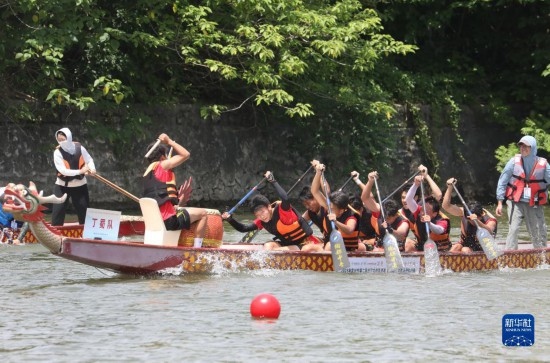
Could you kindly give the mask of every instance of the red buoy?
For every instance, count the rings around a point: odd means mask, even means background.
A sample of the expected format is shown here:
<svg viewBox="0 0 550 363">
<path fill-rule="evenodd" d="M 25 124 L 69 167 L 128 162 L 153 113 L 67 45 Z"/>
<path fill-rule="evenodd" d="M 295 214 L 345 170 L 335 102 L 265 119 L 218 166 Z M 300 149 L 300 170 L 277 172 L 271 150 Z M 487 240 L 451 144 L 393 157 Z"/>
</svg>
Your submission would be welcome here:
<svg viewBox="0 0 550 363">
<path fill-rule="evenodd" d="M 256 296 L 252 301 L 250 307 L 250 312 L 253 318 L 260 319 L 278 319 L 280 314 L 281 308 L 280 304 L 276 297 L 267 293 L 263 293 Z"/>
</svg>

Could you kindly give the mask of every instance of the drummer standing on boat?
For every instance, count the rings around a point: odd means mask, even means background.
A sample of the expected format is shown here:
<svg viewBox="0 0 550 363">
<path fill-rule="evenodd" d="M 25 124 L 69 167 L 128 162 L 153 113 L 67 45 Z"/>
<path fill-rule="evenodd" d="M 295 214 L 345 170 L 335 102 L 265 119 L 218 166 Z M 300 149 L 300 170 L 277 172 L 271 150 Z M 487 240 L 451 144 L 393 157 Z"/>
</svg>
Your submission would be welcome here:
<svg viewBox="0 0 550 363">
<path fill-rule="evenodd" d="M 509 229 L 506 241 L 506 250 L 518 250 L 518 234 L 521 221 L 524 220 L 534 248 L 547 247 L 547 228 L 544 215 L 544 206 L 547 202 L 547 188 L 550 181 L 550 166 L 545 158 L 537 157 L 537 146 L 536 139 L 531 136 L 523 136 L 518 143 L 520 153 L 511 158 L 506 165 L 499 179 L 496 191 L 496 195 L 498 203 L 495 211 L 497 216 L 502 216 L 503 200 L 506 200 L 509 223 Z"/>
<path fill-rule="evenodd" d="M 57 172 L 57 176 L 54 188 L 54 193 L 56 197 L 61 197 L 67 193 L 67 199 L 65 203 L 58 204 L 54 204 L 52 208 L 52 226 L 60 226 L 64 224 L 67 204 L 69 199 L 71 199 L 77 215 L 79 224 L 84 224 L 86 215 L 86 211 L 89 205 L 89 194 L 85 175 L 89 173 L 93 175 L 96 171 L 94 161 L 84 146 L 77 142 L 73 142 L 72 133 L 68 128 L 63 128 L 55 132 L 55 138 L 59 144 L 53 153 L 54 162 Z"/>
</svg>

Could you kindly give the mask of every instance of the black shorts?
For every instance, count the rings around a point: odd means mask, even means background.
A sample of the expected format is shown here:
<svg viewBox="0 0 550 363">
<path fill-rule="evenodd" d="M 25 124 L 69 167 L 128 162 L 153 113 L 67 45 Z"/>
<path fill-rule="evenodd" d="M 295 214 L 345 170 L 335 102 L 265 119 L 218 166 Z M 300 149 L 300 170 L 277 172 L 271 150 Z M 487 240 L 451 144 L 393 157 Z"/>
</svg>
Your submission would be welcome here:
<svg viewBox="0 0 550 363">
<path fill-rule="evenodd" d="M 416 251 L 420 251 L 418 252 L 424 251 L 424 242 L 420 242 L 417 240 L 416 239 L 416 243 L 414 247 L 415 247 Z"/>
<path fill-rule="evenodd" d="M 461 240 L 460 244 L 461 243 L 463 247 L 467 247 L 471 249 L 473 251 L 483 251 L 483 249 L 479 242 L 477 240 L 473 240 L 467 239 L 465 240 Z"/>
<path fill-rule="evenodd" d="M 184 229 L 189 230 L 191 225 L 190 216 L 186 209 L 178 209 L 177 214 L 169 218 L 164 221 L 166 229 L 169 230 L 180 230 Z"/>
</svg>

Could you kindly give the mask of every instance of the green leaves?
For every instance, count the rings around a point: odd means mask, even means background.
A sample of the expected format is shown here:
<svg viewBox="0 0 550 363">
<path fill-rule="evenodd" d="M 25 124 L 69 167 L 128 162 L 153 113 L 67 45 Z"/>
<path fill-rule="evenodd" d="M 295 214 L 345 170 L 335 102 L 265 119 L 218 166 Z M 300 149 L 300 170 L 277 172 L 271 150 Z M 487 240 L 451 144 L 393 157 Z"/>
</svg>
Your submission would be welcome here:
<svg viewBox="0 0 550 363">
<path fill-rule="evenodd" d="M 238 77 L 237 72 L 235 68 L 222 62 L 215 60 L 214 60 L 209 59 L 205 60 L 205 65 L 208 66 L 211 72 L 220 74 L 223 78 L 228 79 L 232 79 Z"/>
<path fill-rule="evenodd" d="M 536 116 L 525 118 L 524 125 L 521 130 L 521 134 L 533 136 L 537 141 L 537 152 L 539 155 L 541 150 L 548 152 L 550 152 L 550 135 L 546 130 L 550 130 L 550 118 L 539 115 L 534 115 Z M 506 164 L 514 155 L 519 153 L 517 143 L 516 142 L 500 146 L 495 150 L 495 157 L 497 160 L 496 170 L 500 172 L 503 170 Z"/>
<path fill-rule="evenodd" d="M 337 58 L 342 55 L 346 48 L 345 42 L 338 40 L 332 39 L 327 41 L 323 40 L 314 40 L 312 43 L 312 47 L 317 50 L 321 53 L 328 56 L 332 58 Z"/>
<path fill-rule="evenodd" d="M 75 106 L 80 111 L 86 110 L 91 104 L 95 102 L 93 98 L 90 97 L 80 96 L 75 97 L 70 95 L 67 89 L 63 88 L 64 89 L 52 89 L 46 98 L 46 101 L 50 101 L 51 106 L 53 107 L 65 105 Z"/>
<path fill-rule="evenodd" d="M 101 90 L 102 95 L 105 96 L 111 95 L 116 104 L 120 104 L 125 97 L 125 90 L 127 93 L 131 93 L 122 83 L 122 81 L 118 79 L 112 79 L 102 76 L 94 81 L 92 92 L 95 90 Z"/>
<path fill-rule="evenodd" d="M 256 105 L 260 105 L 260 104 L 264 103 L 268 105 L 273 104 L 277 104 L 281 105 L 289 103 L 293 101 L 294 97 L 287 92 L 281 89 L 272 89 L 270 90 L 262 90 L 260 94 L 256 98 Z"/>
<path fill-rule="evenodd" d="M 308 117 L 314 114 L 318 98 L 310 95 L 321 93 L 337 105 L 339 101 L 339 88 L 350 82 L 357 88 L 371 87 L 372 83 L 358 81 L 375 70 L 378 63 L 391 54 L 409 54 L 416 48 L 395 40 L 388 34 L 382 33 L 382 22 L 374 9 L 366 8 L 358 0 L 309 3 L 298 0 L 252 0 L 248 1 L 212 0 L 195 5 L 179 0 L 139 0 L 128 6 L 91 0 L 81 0 L 71 7 L 64 6 L 68 1 L 45 0 L 15 7 L 18 17 L 32 19 L 38 31 L 23 27 L 15 19 L 9 24 L 19 31 L 22 45 L 15 58 L 20 63 L 31 63 L 42 81 L 26 88 L 55 107 L 64 107 L 78 103 L 79 108 L 85 108 L 94 102 L 112 102 L 116 105 L 128 102 L 171 102 L 178 99 L 209 99 L 212 107 L 205 105 L 203 116 L 220 114 L 238 110 L 248 103 L 271 112 L 289 117 Z M 211 94 L 219 94 L 219 99 L 211 100 Z"/>
</svg>

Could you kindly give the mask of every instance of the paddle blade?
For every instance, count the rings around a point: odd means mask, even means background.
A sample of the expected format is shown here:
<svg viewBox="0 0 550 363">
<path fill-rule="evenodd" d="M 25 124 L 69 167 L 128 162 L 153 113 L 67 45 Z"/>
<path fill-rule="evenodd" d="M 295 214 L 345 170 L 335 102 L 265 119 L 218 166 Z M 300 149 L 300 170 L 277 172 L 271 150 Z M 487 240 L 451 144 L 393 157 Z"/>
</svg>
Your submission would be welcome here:
<svg viewBox="0 0 550 363">
<path fill-rule="evenodd" d="M 398 247 L 397 241 L 394 235 L 388 232 L 387 231 L 383 239 L 383 244 L 386 261 L 386 267 L 388 272 L 397 272 L 404 267 L 403 261 Z"/>
<path fill-rule="evenodd" d="M 256 230 L 247 232 L 248 233 L 244 234 L 240 241 L 240 243 L 251 243 L 254 238 L 256 237 L 259 232 L 259 231 L 257 228 Z"/>
<path fill-rule="evenodd" d="M 424 243 L 424 249 L 425 271 L 426 275 L 432 276 L 440 273 L 442 268 L 441 267 L 438 250 L 436 243 L 433 240 L 429 239 Z"/>
<path fill-rule="evenodd" d="M 331 250 L 333 262 L 333 267 L 334 271 L 340 272 L 350 267 L 350 265 L 342 235 L 339 231 L 333 230 L 330 235 Z"/>
<path fill-rule="evenodd" d="M 476 235 L 481 246 L 488 260 L 494 259 L 498 257 L 503 253 L 499 250 L 494 238 L 488 230 L 487 230 L 478 226 Z"/>
</svg>

